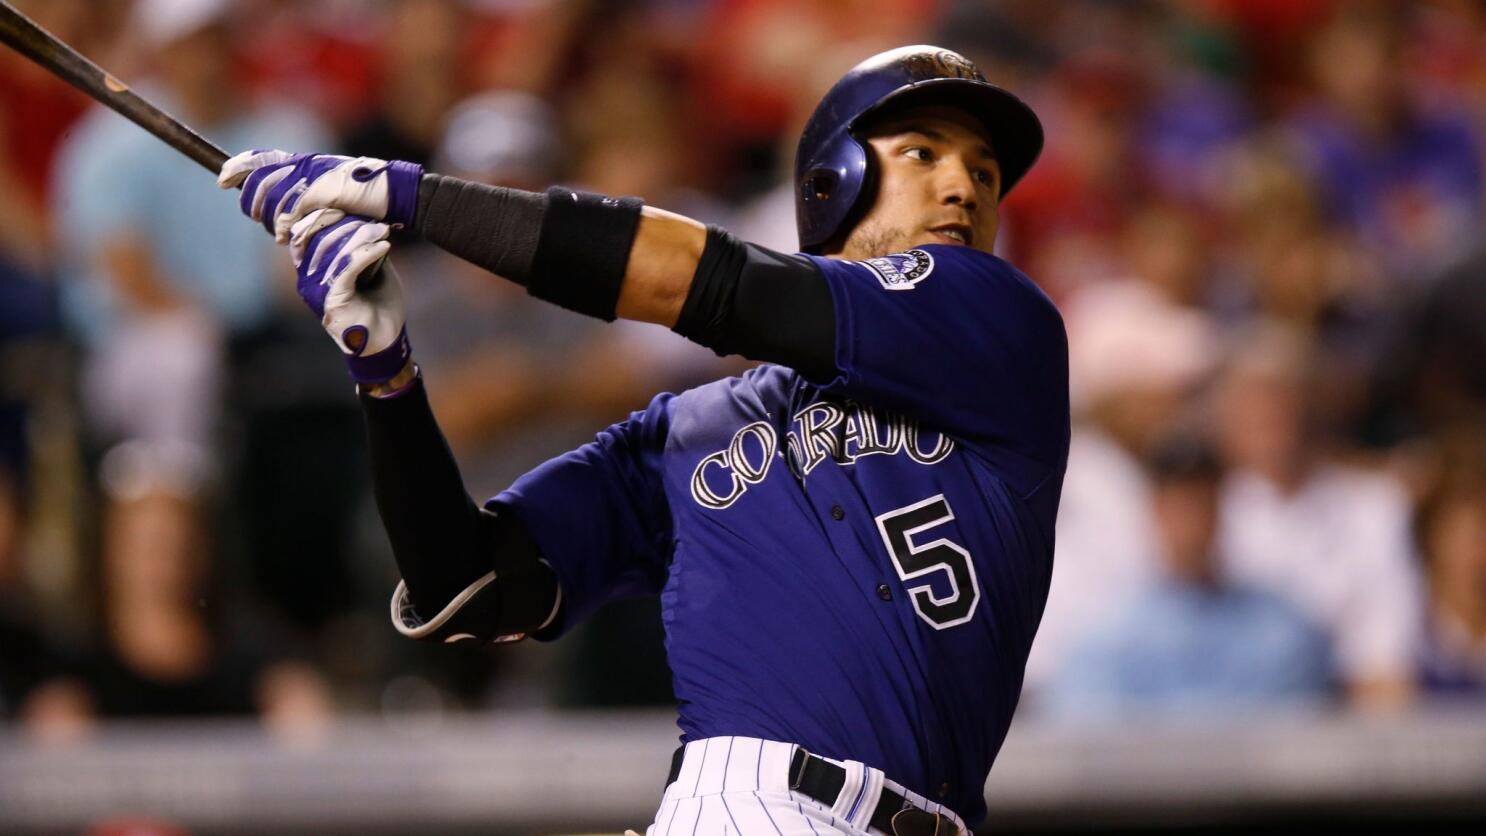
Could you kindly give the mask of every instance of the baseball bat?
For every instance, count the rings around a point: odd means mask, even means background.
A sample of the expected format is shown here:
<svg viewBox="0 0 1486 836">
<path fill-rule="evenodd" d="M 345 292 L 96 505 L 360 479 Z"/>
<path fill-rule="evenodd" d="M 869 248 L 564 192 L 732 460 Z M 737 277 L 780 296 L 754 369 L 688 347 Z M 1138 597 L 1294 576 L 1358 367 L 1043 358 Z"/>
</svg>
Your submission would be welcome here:
<svg viewBox="0 0 1486 836">
<path fill-rule="evenodd" d="M 6 0 L 0 0 L 0 40 L 100 103 L 120 114 L 209 170 L 215 175 L 229 157 L 224 151 L 148 101 L 134 93 L 129 87 L 19 12 Z"/>
<path fill-rule="evenodd" d="M 0 0 L 0 41 L 6 44 L 99 102 L 125 117 L 216 175 L 230 155 L 173 117 L 133 92 L 129 87 L 22 14 L 6 0 Z M 363 289 L 375 289 L 385 277 L 380 263 L 356 282 Z"/>
</svg>

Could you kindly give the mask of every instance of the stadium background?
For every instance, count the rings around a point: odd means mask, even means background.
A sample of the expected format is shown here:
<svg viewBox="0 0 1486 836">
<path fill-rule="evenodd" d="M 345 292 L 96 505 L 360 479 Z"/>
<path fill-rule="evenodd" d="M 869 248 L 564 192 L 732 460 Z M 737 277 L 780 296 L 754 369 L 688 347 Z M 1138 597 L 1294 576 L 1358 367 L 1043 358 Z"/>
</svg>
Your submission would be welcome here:
<svg viewBox="0 0 1486 836">
<path fill-rule="evenodd" d="M 1486 181 L 1486 6 L 1479 2 L 879 0 L 20 0 L 17 7 L 226 148 L 288 147 L 418 160 L 441 172 L 526 188 L 557 182 L 645 199 L 787 251 L 795 246 L 787 171 L 800 125 L 827 85 L 856 60 L 890 46 L 929 41 L 959 50 L 1038 109 L 1049 135 L 1042 161 L 1004 206 L 1002 253 L 1041 283 L 1068 319 L 1076 419 L 1052 594 L 1013 734 L 989 781 L 990 831 L 1166 828 L 1233 832 L 1296 820 L 1318 828 L 1479 824 L 1486 812 L 1486 256 L 1482 233 Z M 654 602 L 621 603 L 560 644 L 465 651 L 409 645 L 385 621 L 395 570 L 366 488 L 359 414 L 340 361 L 293 295 L 287 263 L 201 170 L 9 52 L 0 58 L 0 833 L 532 832 L 642 828 L 657 801 L 675 732 Z M 444 426 L 478 497 L 667 389 L 739 369 L 663 331 L 597 324 L 535 304 L 510 287 L 409 240 L 396 255 L 410 296 L 410 332 Z"/>
</svg>

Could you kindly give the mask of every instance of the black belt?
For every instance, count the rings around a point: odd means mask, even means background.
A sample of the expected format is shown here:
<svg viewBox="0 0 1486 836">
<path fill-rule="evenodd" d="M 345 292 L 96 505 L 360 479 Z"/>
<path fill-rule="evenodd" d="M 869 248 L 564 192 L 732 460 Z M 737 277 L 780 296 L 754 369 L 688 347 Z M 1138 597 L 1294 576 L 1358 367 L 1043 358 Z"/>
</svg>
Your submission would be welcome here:
<svg viewBox="0 0 1486 836">
<path fill-rule="evenodd" d="M 797 747 L 789 769 L 790 789 L 801 793 L 829 807 L 834 806 L 846 781 L 846 769 Z M 884 833 L 895 834 L 893 817 L 905 810 L 921 811 L 928 815 L 934 815 L 924 811 L 901 794 L 884 785 L 868 824 Z M 666 785 L 673 783 L 679 775 L 684 757 L 685 745 L 675 751 Z M 926 830 L 929 835 L 938 832 L 953 833 L 958 830 L 948 818 L 942 821 L 948 829 L 940 831 L 938 827 L 939 817 L 935 816 L 934 829 Z"/>
</svg>

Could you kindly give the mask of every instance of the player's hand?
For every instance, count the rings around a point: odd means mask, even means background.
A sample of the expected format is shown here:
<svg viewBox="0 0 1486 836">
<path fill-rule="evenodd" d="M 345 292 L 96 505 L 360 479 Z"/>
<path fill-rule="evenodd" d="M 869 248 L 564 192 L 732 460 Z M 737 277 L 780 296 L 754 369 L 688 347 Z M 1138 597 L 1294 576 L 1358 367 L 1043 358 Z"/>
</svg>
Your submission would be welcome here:
<svg viewBox="0 0 1486 836">
<path fill-rule="evenodd" d="M 375 158 L 317 154 L 294 154 L 277 150 L 252 150 L 230 158 L 219 173 L 218 184 L 223 188 L 243 187 L 239 203 L 245 215 L 262 223 L 280 244 L 288 242 L 294 225 L 314 211 L 328 208 L 401 227 L 411 223 L 416 209 L 418 187 L 424 170 L 417 164 L 399 161 L 389 162 Z"/>
<path fill-rule="evenodd" d="M 328 208 L 310 213 L 291 229 L 290 254 L 296 268 L 298 292 L 345 355 L 353 378 L 361 384 L 380 384 L 392 379 L 407 365 L 410 356 L 401 283 L 386 257 L 392 245 L 386 240 L 391 231 L 388 225 Z"/>
</svg>

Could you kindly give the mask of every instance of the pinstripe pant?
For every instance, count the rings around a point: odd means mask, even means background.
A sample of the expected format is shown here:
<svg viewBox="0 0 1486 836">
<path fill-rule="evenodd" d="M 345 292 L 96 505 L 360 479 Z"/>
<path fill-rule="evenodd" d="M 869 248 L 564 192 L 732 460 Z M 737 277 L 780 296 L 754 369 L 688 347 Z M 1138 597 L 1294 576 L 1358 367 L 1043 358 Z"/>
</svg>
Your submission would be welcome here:
<svg viewBox="0 0 1486 836">
<path fill-rule="evenodd" d="M 892 788 L 923 809 L 944 814 L 964 832 L 964 824 L 953 812 L 885 778 L 882 772 L 855 761 L 831 761 L 846 769 L 846 782 L 833 804 L 827 805 L 790 789 L 789 767 L 797 745 L 746 737 L 715 737 L 687 743 L 678 778 L 666 789 L 654 823 L 646 830 L 646 836 L 858 836 L 882 832 L 867 825 L 884 786 Z"/>
</svg>

